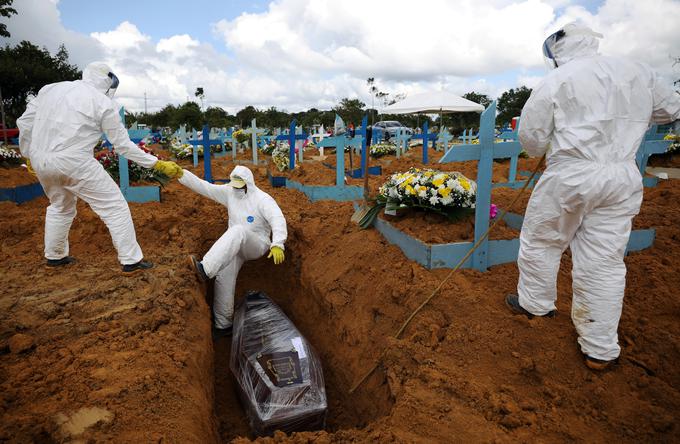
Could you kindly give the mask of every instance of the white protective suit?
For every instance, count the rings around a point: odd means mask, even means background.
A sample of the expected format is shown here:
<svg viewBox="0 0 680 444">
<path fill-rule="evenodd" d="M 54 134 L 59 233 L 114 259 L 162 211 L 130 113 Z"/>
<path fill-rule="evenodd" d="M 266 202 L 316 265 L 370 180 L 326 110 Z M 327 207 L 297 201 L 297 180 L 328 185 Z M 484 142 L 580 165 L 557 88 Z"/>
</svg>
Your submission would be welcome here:
<svg viewBox="0 0 680 444">
<path fill-rule="evenodd" d="M 669 85 L 663 84 L 647 66 L 622 59 L 597 55 L 598 40 L 590 35 L 571 35 L 567 33 L 553 48 L 558 68 L 548 74 L 533 91 L 521 114 L 519 140 L 524 149 L 532 156 L 542 155 L 548 149 L 547 168 L 538 182 L 530 199 L 520 237 L 518 294 L 520 306 L 535 315 L 544 315 L 555 309 L 557 273 L 563 251 L 570 245 L 573 259 L 573 285 L 572 318 L 578 333 L 582 352 L 590 357 L 607 361 L 617 358 L 620 352 L 617 333 L 624 293 L 626 269 L 623 261 L 633 219 L 641 205 L 643 187 L 635 156 L 650 122 L 666 123 L 680 118 L 680 101 Z"/>
<path fill-rule="evenodd" d="M 257 188 L 251 171 L 245 166 L 236 166 L 230 176 L 240 176 L 245 181 L 247 191 L 236 189 L 228 185 L 215 185 L 200 179 L 186 169 L 178 181 L 195 192 L 222 204 L 228 208 L 228 229 L 212 246 L 201 261 L 205 272 L 209 278 L 215 277 L 214 318 L 216 328 L 224 329 L 232 325 L 235 286 L 238 273 L 245 261 L 258 259 L 268 252 L 272 246 L 283 248 L 287 237 L 287 228 L 285 219 L 279 207 L 271 196 Z"/>
<path fill-rule="evenodd" d="M 111 85 L 111 80 L 108 76 L 109 66 L 96 61 L 85 68 L 82 80 L 62 82 L 46 85 L 28 105 L 26 112 L 16 121 L 20 131 L 20 149 L 23 156 L 29 159 L 50 202 L 46 212 L 45 231 L 45 258 L 50 259 L 61 259 L 69 254 L 68 234 L 76 212 L 76 202 L 78 197 L 87 202 L 108 227 L 121 265 L 138 263 L 144 256 L 137 242 L 133 223 L 127 203 L 116 183 L 93 156 L 93 149 L 104 132 L 119 154 L 145 167 L 154 167 L 157 158 L 141 150 L 131 141 L 119 115 L 119 107 L 105 94 Z"/>
</svg>

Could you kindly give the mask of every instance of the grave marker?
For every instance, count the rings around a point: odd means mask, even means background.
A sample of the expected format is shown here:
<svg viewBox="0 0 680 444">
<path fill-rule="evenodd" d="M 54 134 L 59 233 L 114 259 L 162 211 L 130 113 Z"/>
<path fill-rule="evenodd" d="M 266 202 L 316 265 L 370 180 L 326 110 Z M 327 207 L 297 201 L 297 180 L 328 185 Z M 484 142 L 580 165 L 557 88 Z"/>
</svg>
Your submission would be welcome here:
<svg viewBox="0 0 680 444">
<path fill-rule="evenodd" d="M 428 164 L 428 149 L 429 141 L 431 140 L 434 142 L 437 138 L 437 133 L 429 133 L 428 130 L 429 130 L 428 121 L 426 120 L 423 125 L 423 130 L 422 134 L 413 135 L 412 139 L 423 139 L 423 149 L 422 160 L 423 164 Z"/>
</svg>

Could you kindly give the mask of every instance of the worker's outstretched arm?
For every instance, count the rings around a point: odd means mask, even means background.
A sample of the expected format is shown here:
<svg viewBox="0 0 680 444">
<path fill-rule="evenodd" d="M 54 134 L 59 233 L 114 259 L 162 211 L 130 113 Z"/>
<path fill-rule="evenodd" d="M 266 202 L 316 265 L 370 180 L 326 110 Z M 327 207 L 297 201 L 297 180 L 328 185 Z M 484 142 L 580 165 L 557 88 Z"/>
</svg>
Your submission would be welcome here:
<svg viewBox="0 0 680 444">
<path fill-rule="evenodd" d="M 101 122 L 102 130 L 117 152 L 132 161 L 146 168 L 152 168 L 158 160 L 155 156 L 145 152 L 131 141 L 118 113 L 115 109 L 113 102 L 109 100 L 110 104 L 104 108 Z"/>
<path fill-rule="evenodd" d="M 270 247 L 278 247 L 284 250 L 284 245 L 287 238 L 287 227 L 285 218 L 281 210 L 274 200 L 271 196 L 266 196 L 262 203 L 262 210 L 264 215 L 272 230 L 272 242 Z"/>
<path fill-rule="evenodd" d="M 189 171 L 188 170 L 184 170 L 182 175 L 179 180 L 180 183 L 195 192 L 203 196 L 216 201 L 225 205 L 227 201 L 227 191 L 225 187 L 226 186 L 213 184 L 199 178 Z"/>
<path fill-rule="evenodd" d="M 16 122 L 20 132 L 19 135 L 19 146 L 22 156 L 30 159 L 30 146 L 32 138 L 32 131 L 38 103 L 38 98 L 34 97 L 27 105 L 26 111 L 22 115 Z"/>
<path fill-rule="evenodd" d="M 521 113 L 520 126 L 518 136 L 521 145 L 528 154 L 532 156 L 540 156 L 545 153 L 549 145 L 554 128 L 553 111 L 553 103 L 549 88 L 544 81 L 537 88 L 533 90 Z"/>
<path fill-rule="evenodd" d="M 680 119 L 680 95 L 674 91 L 669 85 L 653 73 L 653 109 L 652 118 L 653 122 L 660 124 L 670 123 Z"/>
</svg>

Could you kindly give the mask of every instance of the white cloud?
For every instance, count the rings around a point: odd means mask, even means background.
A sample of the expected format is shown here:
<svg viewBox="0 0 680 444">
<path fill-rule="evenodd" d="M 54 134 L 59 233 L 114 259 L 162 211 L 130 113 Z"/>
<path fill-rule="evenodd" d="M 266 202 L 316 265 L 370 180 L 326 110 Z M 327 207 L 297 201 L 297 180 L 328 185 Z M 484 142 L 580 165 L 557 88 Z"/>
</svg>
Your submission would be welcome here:
<svg viewBox="0 0 680 444">
<path fill-rule="evenodd" d="M 13 2 L 12 6 L 18 13 L 3 21 L 11 35 L 10 38 L 0 40 L 13 45 L 23 40 L 27 40 L 38 46 L 47 48 L 50 52 L 55 53 L 58 49 L 59 45 L 63 43 L 69 51 L 71 61 L 81 66 L 102 56 L 104 49 L 99 42 L 88 36 L 64 28 L 61 22 L 60 15 L 56 0 L 22 0 Z"/>
<path fill-rule="evenodd" d="M 95 32 L 91 33 L 91 37 L 97 40 L 108 50 L 112 52 L 119 52 L 123 53 L 132 50 L 139 50 L 143 44 L 150 42 L 150 37 L 142 34 L 135 25 L 127 21 L 123 21 L 117 28 L 112 31 L 106 32 Z"/>
<path fill-rule="evenodd" d="M 412 93 L 443 89 L 459 94 L 474 90 L 497 98 L 505 89 L 522 85 L 533 86 L 539 81 L 543 66 L 540 46 L 545 36 L 569 21 L 579 19 L 606 35 L 601 45 L 603 53 L 631 57 L 648 63 L 666 75 L 671 73 L 671 55 L 680 56 L 680 29 L 675 23 L 680 15 L 680 2 L 672 0 L 607 0 L 593 14 L 573 0 L 433 0 L 415 3 L 411 0 L 275 0 L 261 13 L 245 13 L 231 20 L 219 20 L 211 26 L 229 49 L 229 56 L 186 32 L 155 40 L 140 31 L 134 20 L 122 22 L 112 30 L 102 30 L 87 36 L 67 29 L 61 24 L 57 0 L 22 0 L 14 5 L 20 13 L 7 22 L 13 44 L 25 38 L 54 52 L 63 41 L 71 54 L 71 60 L 82 66 L 96 59 L 107 60 L 122 80 L 118 93 L 121 102 L 136 112 L 144 108 L 144 92 L 150 111 L 169 103 L 180 103 L 193 98 L 196 86 L 205 88 L 206 105 L 220 105 L 233 112 L 249 104 L 262 108 L 272 106 L 293 111 L 312 107 L 329 108 L 345 97 L 358 98 L 370 104 L 372 100 L 366 89 L 366 77 L 376 77 L 380 88 L 393 93 Z"/>
</svg>

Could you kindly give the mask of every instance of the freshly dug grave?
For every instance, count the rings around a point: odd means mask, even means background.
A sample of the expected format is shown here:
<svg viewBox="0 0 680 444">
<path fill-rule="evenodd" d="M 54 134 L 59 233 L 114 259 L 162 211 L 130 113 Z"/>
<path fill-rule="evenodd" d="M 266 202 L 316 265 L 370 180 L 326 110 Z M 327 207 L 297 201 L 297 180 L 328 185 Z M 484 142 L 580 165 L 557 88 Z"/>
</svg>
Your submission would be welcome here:
<svg viewBox="0 0 680 444">
<path fill-rule="evenodd" d="M 353 211 L 351 203 L 319 202 L 313 205 L 298 191 L 268 188 L 265 167 L 254 171 L 258 184 L 278 201 L 290 225 L 284 265 L 275 266 L 265 258 L 245 265 L 238 281 L 237 295 L 248 289 L 264 290 L 280 304 L 321 355 L 325 367 L 330 410 L 327 430 L 275 437 L 277 442 L 510 442 L 525 441 L 654 442 L 675 440 L 680 402 L 680 294 L 680 265 L 671 252 L 680 249 L 680 214 L 678 181 L 664 181 L 655 189 L 647 191 L 637 225 L 658 227 L 655 247 L 628 257 L 628 285 L 620 328 L 623 356 L 617 369 L 600 375 L 583 367 L 570 318 L 570 257 L 565 254 L 558 282 L 558 316 L 551 320 L 510 316 L 502 300 L 517 284 L 516 264 L 494 267 L 486 273 L 465 270 L 455 274 L 398 340 L 390 337 L 449 271 L 429 271 L 407 260 L 397 247 L 388 244 L 375 230 L 360 231 L 348 220 Z M 187 253 L 204 254 L 226 228 L 226 212 L 221 206 L 196 195 L 174 182 L 164 191 L 161 204 L 131 204 L 138 237 L 147 257 L 157 263 L 156 269 L 134 277 L 121 276 L 106 227 L 82 203 L 71 232 L 71 251 L 81 261 L 62 271 L 42 267 L 44 197 L 20 206 L 0 202 L 0 253 L 3 265 L 0 308 L 0 439 L 17 442 L 64 442 L 71 439 L 124 442 L 244 442 L 251 438 L 227 368 L 229 341 L 210 344 L 208 309 L 185 262 Z M 380 368 L 351 396 L 347 391 L 377 360 Z M 219 163 L 214 170 L 227 175 L 231 165 Z M 82 432 L 73 425 L 94 422 Z M 385 177 L 371 183 L 374 191 Z"/>
</svg>

